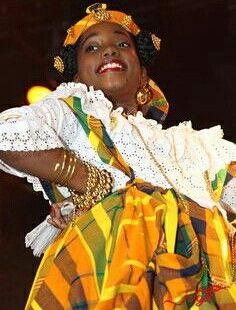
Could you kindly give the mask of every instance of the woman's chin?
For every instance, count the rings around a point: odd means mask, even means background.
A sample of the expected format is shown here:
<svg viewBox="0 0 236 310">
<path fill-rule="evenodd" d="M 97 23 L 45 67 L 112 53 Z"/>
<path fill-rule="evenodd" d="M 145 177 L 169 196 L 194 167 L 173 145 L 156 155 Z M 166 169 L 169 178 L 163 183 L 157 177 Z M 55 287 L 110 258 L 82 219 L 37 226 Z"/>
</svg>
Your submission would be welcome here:
<svg viewBox="0 0 236 310">
<path fill-rule="evenodd" d="M 108 81 L 110 82 L 104 83 L 98 88 L 100 89 L 108 96 L 116 95 L 120 93 L 126 92 L 126 82 L 122 81 L 118 82 L 112 81 Z"/>
</svg>

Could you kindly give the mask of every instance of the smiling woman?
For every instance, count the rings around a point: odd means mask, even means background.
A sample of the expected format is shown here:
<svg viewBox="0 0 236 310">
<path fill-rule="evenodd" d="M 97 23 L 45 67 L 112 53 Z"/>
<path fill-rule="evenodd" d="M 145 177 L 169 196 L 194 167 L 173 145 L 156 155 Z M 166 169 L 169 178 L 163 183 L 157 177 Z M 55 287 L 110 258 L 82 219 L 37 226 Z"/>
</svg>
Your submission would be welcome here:
<svg viewBox="0 0 236 310">
<path fill-rule="evenodd" d="M 139 59 L 137 54 L 134 40 L 131 36 L 120 24 L 104 22 L 91 27 L 82 35 L 77 55 L 78 71 L 74 79 L 77 82 L 84 83 L 89 86 L 93 86 L 97 90 L 101 89 L 108 98 L 112 101 L 115 108 L 119 106 L 124 107 L 124 111 L 128 113 L 132 112 L 133 113 L 137 112 L 137 104 L 136 95 L 139 87 L 145 85 L 147 81 L 146 71 L 145 67 L 141 67 Z"/>
<path fill-rule="evenodd" d="M 129 15 L 116 11 L 107 11 L 105 4 L 95 4 L 87 9 L 87 15 L 69 29 L 62 49 L 55 59 L 55 67 L 70 82 L 62 84 L 42 101 L 32 106 L 7 110 L 0 115 L 0 167 L 5 171 L 28 179 L 34 186 L 34 190 L 41 190 L 52 206 L 50 216 L 26 236 L 26 246 L 33 248 L 35 256 L 44 254 L 25 309 L 173 309 L 177 303 L 188 309 L 223 308 L 233 309 L 236 301 L 235 293 L 236 287 L 235 226 L 227 220 L 227 211 L 236 213 L 236 147 L 233 143 L 223 140 L 220 126 L 199 131 L 192 130 L 190 121 L 164 130 L 161 125 L 168 111 L 168 103 L 158 86 L 148 77 L 146 68 L 160 48 L 160 39 L 152 34 L 141 31 Z M 203 302 L 199 305 L 193 297 L 210 290 L 213 295 L 211 301 L 200 297 Z M 211 289 L 220 286 L 220 291 Z"/>
</svg>

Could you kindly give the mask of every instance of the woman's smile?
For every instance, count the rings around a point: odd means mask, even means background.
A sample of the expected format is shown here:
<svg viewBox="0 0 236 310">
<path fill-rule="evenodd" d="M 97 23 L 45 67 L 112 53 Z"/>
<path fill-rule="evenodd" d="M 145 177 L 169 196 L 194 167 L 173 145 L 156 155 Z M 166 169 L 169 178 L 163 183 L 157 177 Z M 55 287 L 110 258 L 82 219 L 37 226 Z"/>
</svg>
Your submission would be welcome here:
<svg viewBox="0 0 236 310">
<path fill-rule="evenodd" d="M 118 24 L 105 22 L 102 22 L 91 27 L 82 35 L 77 54 L 78 72 L 75 77 L 75 81 L 83 83 L 89 86 L 93 85 L 95 89 L 101 89 L 110 100 L 114 102 L 126 102 L 126 104 L 136 104 L 136 94 L 141 84 L 143 69 L 140 64 L 134 41 L 130 33 L 126 31 L 123 27 Z"/>
<path fill-rule="evenodd" d="M 107 59 L 100 65 L 99 66 L 96 71 L 99 74 L 103 74 L 107 72 L 121 72 L 127 69 L 127 65 L 120 60 L 116 59 L 112 58 L 114 59 Z"/>
</svg>

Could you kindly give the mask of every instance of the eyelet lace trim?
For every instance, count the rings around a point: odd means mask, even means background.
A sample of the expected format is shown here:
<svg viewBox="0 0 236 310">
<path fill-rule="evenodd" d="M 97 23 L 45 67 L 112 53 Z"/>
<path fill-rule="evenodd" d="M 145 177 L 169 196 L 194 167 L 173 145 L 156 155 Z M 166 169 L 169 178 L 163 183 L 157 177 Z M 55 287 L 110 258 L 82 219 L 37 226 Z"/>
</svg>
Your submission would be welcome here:
<svg viewBox="0 0 236 310">
<path fill-rule="evenodd" d="M 197 201 L 201 206 L 211 207 L 215 204 L 209 197 L 202 172 L 208 170 L 210 179 L 214 179 L 217 172 L 231 162 L 236 160 L 236 148 L 234 144 L 222 139 L 223 134 L 220 126 L 198 131 L 193 130 L 190 122 L 186 122 L 174 127 L 164 130 L 156 121 L 145 119 L 140 111 L 136 116 L 129 116 L 127 120 L 122 114 L 122 107 L 112 111 L 112 104 L 101 91 L 95 91 L 91 86 L 88 92 L 86 85 L 74 83 L 61 84 L 54 92 L 45 98 L 42 102 L 31 107 L 23 107 L 19 109 L 12 109 L 10 113 L 22 114 L 22 118 L 11 118 L 3 123 L 1 117 L 6 117 L 7 111 L 0 115 L 0 132 L 5 134 L 1 136 L 0 148 L 6 150 L 41 150 L 64 146 L 77 152 L 83 160 L 87 160 L 101 168 L 105 168 L 111 172 L 116 180 L 115 188 L 123 187 L 128 179 L 123 173 L 114 168 L 102 163 L 77 121 L 72 111 L 59 98 L 67 97 L 72 95 L 81 98 L 82 107 L 85 112 L 94 116 L 102 121 L 121 154 L 127 162 L 134 170 L 136 176 L 163 188 L 171 187 L 163 177 L 160 171 L 154 166 L 141 142 L 137 136 L 134 127 L 138 127 L 149 147 L 180 192 Z M 27 177 L 33 183 L 36 190 L 40 190 L 40 186 L 35 177 Z"/>
<path fill-rule="evenodd" d="M 232 212 L 236 214 L 236 178 L 234 178 L 230 180 L 227 185 L 225 185 L 221 200 L 224 204 L 225 209 L 230 212 Z"/>
</svg>

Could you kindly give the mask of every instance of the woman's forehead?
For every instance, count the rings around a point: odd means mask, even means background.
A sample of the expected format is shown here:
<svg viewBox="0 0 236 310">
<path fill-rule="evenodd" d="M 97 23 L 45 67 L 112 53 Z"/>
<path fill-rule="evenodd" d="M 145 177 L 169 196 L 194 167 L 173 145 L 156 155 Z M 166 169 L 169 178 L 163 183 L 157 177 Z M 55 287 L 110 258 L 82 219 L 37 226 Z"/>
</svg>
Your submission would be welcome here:
<svg viewBox="0 0 236 310">
<path fill-rule="evenodd" d="M 99 36 L 111 34 L 115 34 L 127 36 L 128 38 L 132 38 L 131 37 L 128 31 L 124 30 L 126 29 L 120 25 L 116 23 L 106 22 L 101 22 L 97 24 L 92 26 L 88 29 L 82 34 L 80 42 L 84 42 L 93 36 Z"/>
</svg>

